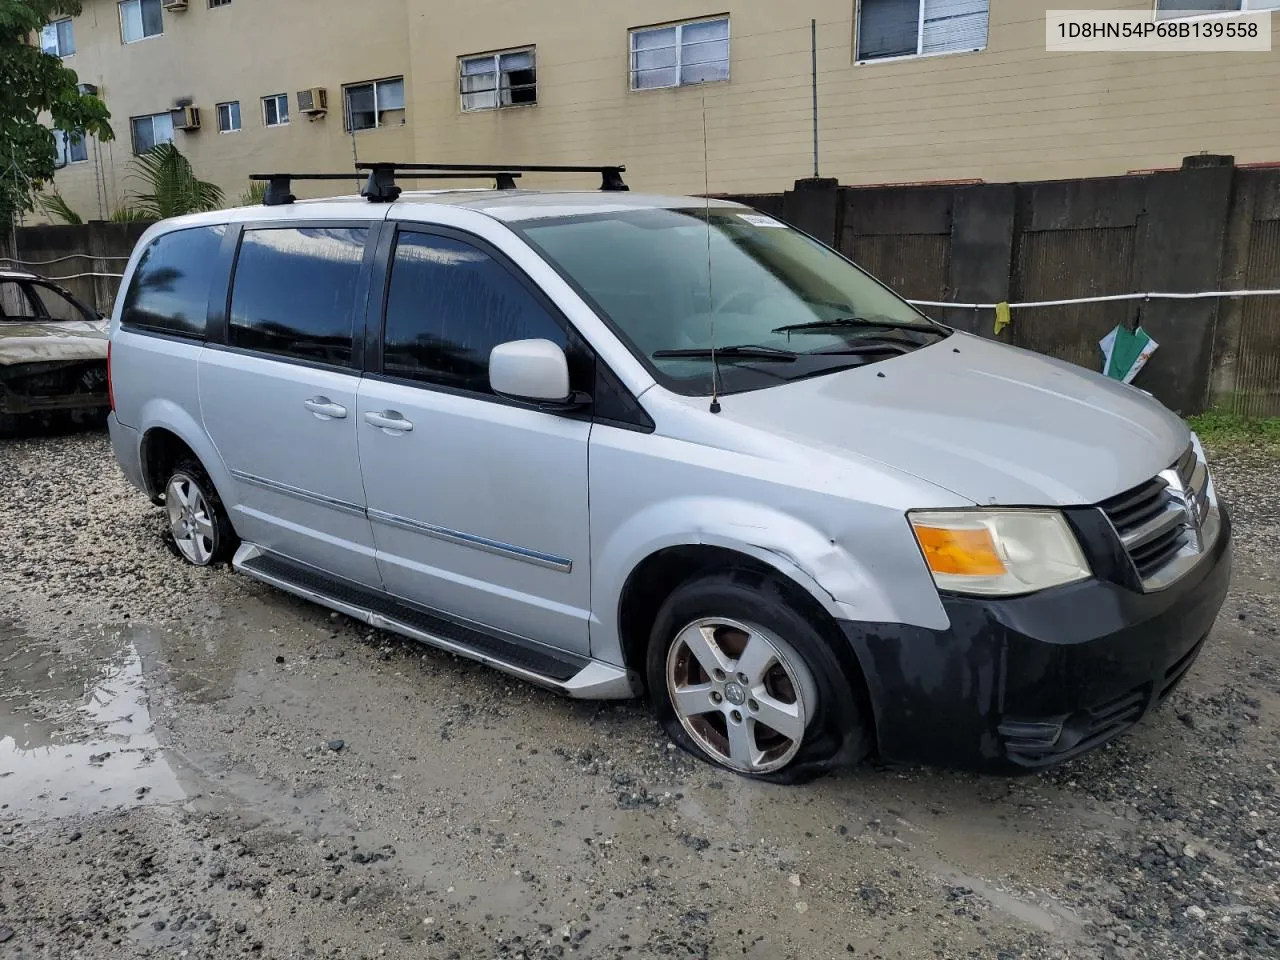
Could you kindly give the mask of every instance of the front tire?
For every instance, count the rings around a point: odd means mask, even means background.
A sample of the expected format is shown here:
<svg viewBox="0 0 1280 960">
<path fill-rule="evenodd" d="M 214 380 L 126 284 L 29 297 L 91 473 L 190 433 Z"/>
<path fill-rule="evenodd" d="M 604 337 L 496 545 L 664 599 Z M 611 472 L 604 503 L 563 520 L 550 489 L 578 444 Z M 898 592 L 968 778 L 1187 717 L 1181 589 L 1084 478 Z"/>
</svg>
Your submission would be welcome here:
<svg viewBox="0 0 1280 960">
<path fill-rule="evenodd" d="M 176 549 L 181 557 L 195 566 L 206 566 L 227 560 L 235 549 L 236 537 L 229 518 L 215 488 L 201 465 L 196 461 L 188 459 L 177 463 L 165 486 L 165 506 L 169 529 Z"/>
<path fill-rule="evenodd" d="M 780 577 L 740 568 L 697 578 L 678 587 L 660 608 L 650 639 L 647 667 L 648 686 L 658 720 L 670 738 L 695 756 L 743 775 L 783 783 L 802 782 L 832 768 L 856 762 L 867 754 L 869 740 L 861 681 L 855 665 L 845 663 L 805 609 L 809 606 L 794 586 Z"/>
</svg>

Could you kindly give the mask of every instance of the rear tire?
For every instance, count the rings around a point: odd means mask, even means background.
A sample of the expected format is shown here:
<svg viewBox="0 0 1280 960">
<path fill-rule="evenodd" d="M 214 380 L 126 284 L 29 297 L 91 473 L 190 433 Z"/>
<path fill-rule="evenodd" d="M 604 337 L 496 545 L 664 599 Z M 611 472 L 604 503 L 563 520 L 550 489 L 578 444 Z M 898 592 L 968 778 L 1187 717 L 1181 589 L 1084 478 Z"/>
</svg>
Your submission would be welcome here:
<svg viewBox="0 0 1280 960">
<path fill-rule="evenodd" d="M 779 783 L 799 783 L 837 767 L 852 765 L 868 753 L 870 738 L 861 676 L 837 654 L 830 639 L 805 611 L 810 606 L 795 586 L 781 577 L 742 568 L 699 577 L 679 586 L 661 606 L 651 634 L 647 660 L 647 681 L 657 718 L 671 740 L 699 758 L 743 775 Z"/>
<path fill-rule="evenodd" d="M 228 560 L 236 547 L 237 539 L 229 517 L 217 492 L 203 467 L 195 459 L 183 459 L 175 465 L 165 485 L 165 506 L 170 534 L 178 554 L 186 561 L 196 566 L 206 566 Z"/>
</svg>

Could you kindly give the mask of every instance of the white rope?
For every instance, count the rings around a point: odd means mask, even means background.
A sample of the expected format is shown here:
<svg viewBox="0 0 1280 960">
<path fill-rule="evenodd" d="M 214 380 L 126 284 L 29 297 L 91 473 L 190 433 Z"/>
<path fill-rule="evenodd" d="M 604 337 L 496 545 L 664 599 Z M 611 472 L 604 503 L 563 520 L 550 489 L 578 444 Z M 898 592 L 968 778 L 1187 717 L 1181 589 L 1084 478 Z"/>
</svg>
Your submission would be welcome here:
<svg viewBox="0 0 1280 960">
<path fill-rule="evenodd" d="M 0 262 L 19 264 L 26 266 L 39 266 L 62 262 L 69 260 L 80 258 L 107 261 L 127 261 L 129 256 L 101 256 L 82 253 L 78 253 L 43 261 L 29 261 L 21 260 L 11 257 L 0 257 Z"/>
<path fill-rule="evenodd" d="M 1280 296 L 1280 289 L 1263 290 L 1210 291 L 1186 293 L 1137 293 L 1045 301 L 1036 301 L 1007 304 L 1010 309 L 1034 308 L 1108 302 L 1144 300 L 1186 300 L 1262 296 Z M 998 303 L 963 303 L 917 300 L 907 300 L 911 305 L 918 306 L 961 309 L 975 309 L 994 310 Z"/>
<path fill-rule="evenodd" d="M 55 282 L 75 279 L 87 277 L 95 277 L 121 279 L 124 274 L 95 272 L 86 272 L 58 277 L 41 277 L 44 279 Z"/>
</svg>

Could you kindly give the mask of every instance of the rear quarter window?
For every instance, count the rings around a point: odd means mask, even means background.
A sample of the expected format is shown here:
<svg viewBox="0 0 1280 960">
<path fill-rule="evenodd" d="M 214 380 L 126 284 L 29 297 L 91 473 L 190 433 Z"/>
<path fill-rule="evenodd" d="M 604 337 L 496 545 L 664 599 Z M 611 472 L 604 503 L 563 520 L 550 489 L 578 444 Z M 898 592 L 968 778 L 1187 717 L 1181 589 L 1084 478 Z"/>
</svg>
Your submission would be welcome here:
<svg viewBox="0 0 1280 960">
<path fill-rule="evenodd" d="M 143 252 L 126 293 L 121 318 L 124 325 L 145 330 L 205 340 L 209 295 L 226 226 L 215 225 L 178 230 L 158 237 Z"/>
</svg>

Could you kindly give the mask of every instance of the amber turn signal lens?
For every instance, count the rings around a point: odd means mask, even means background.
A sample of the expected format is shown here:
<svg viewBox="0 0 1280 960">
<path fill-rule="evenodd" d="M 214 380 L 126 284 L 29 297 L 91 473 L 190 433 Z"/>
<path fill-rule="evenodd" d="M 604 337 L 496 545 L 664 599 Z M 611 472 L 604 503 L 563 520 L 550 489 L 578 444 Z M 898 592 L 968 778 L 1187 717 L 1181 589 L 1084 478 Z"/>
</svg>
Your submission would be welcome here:
<svg viewBox="0 0 1280 960">
<path fill-rule="evenodd" d="M 986 528 L 970 529 L 949 529 L 916 524 L 914 530 L 930 570 L 936 574 L 968 576 L 998 576 L 1006 573 L 1006 567 L 999 555 L 991 533 Z"/>
</svg>

